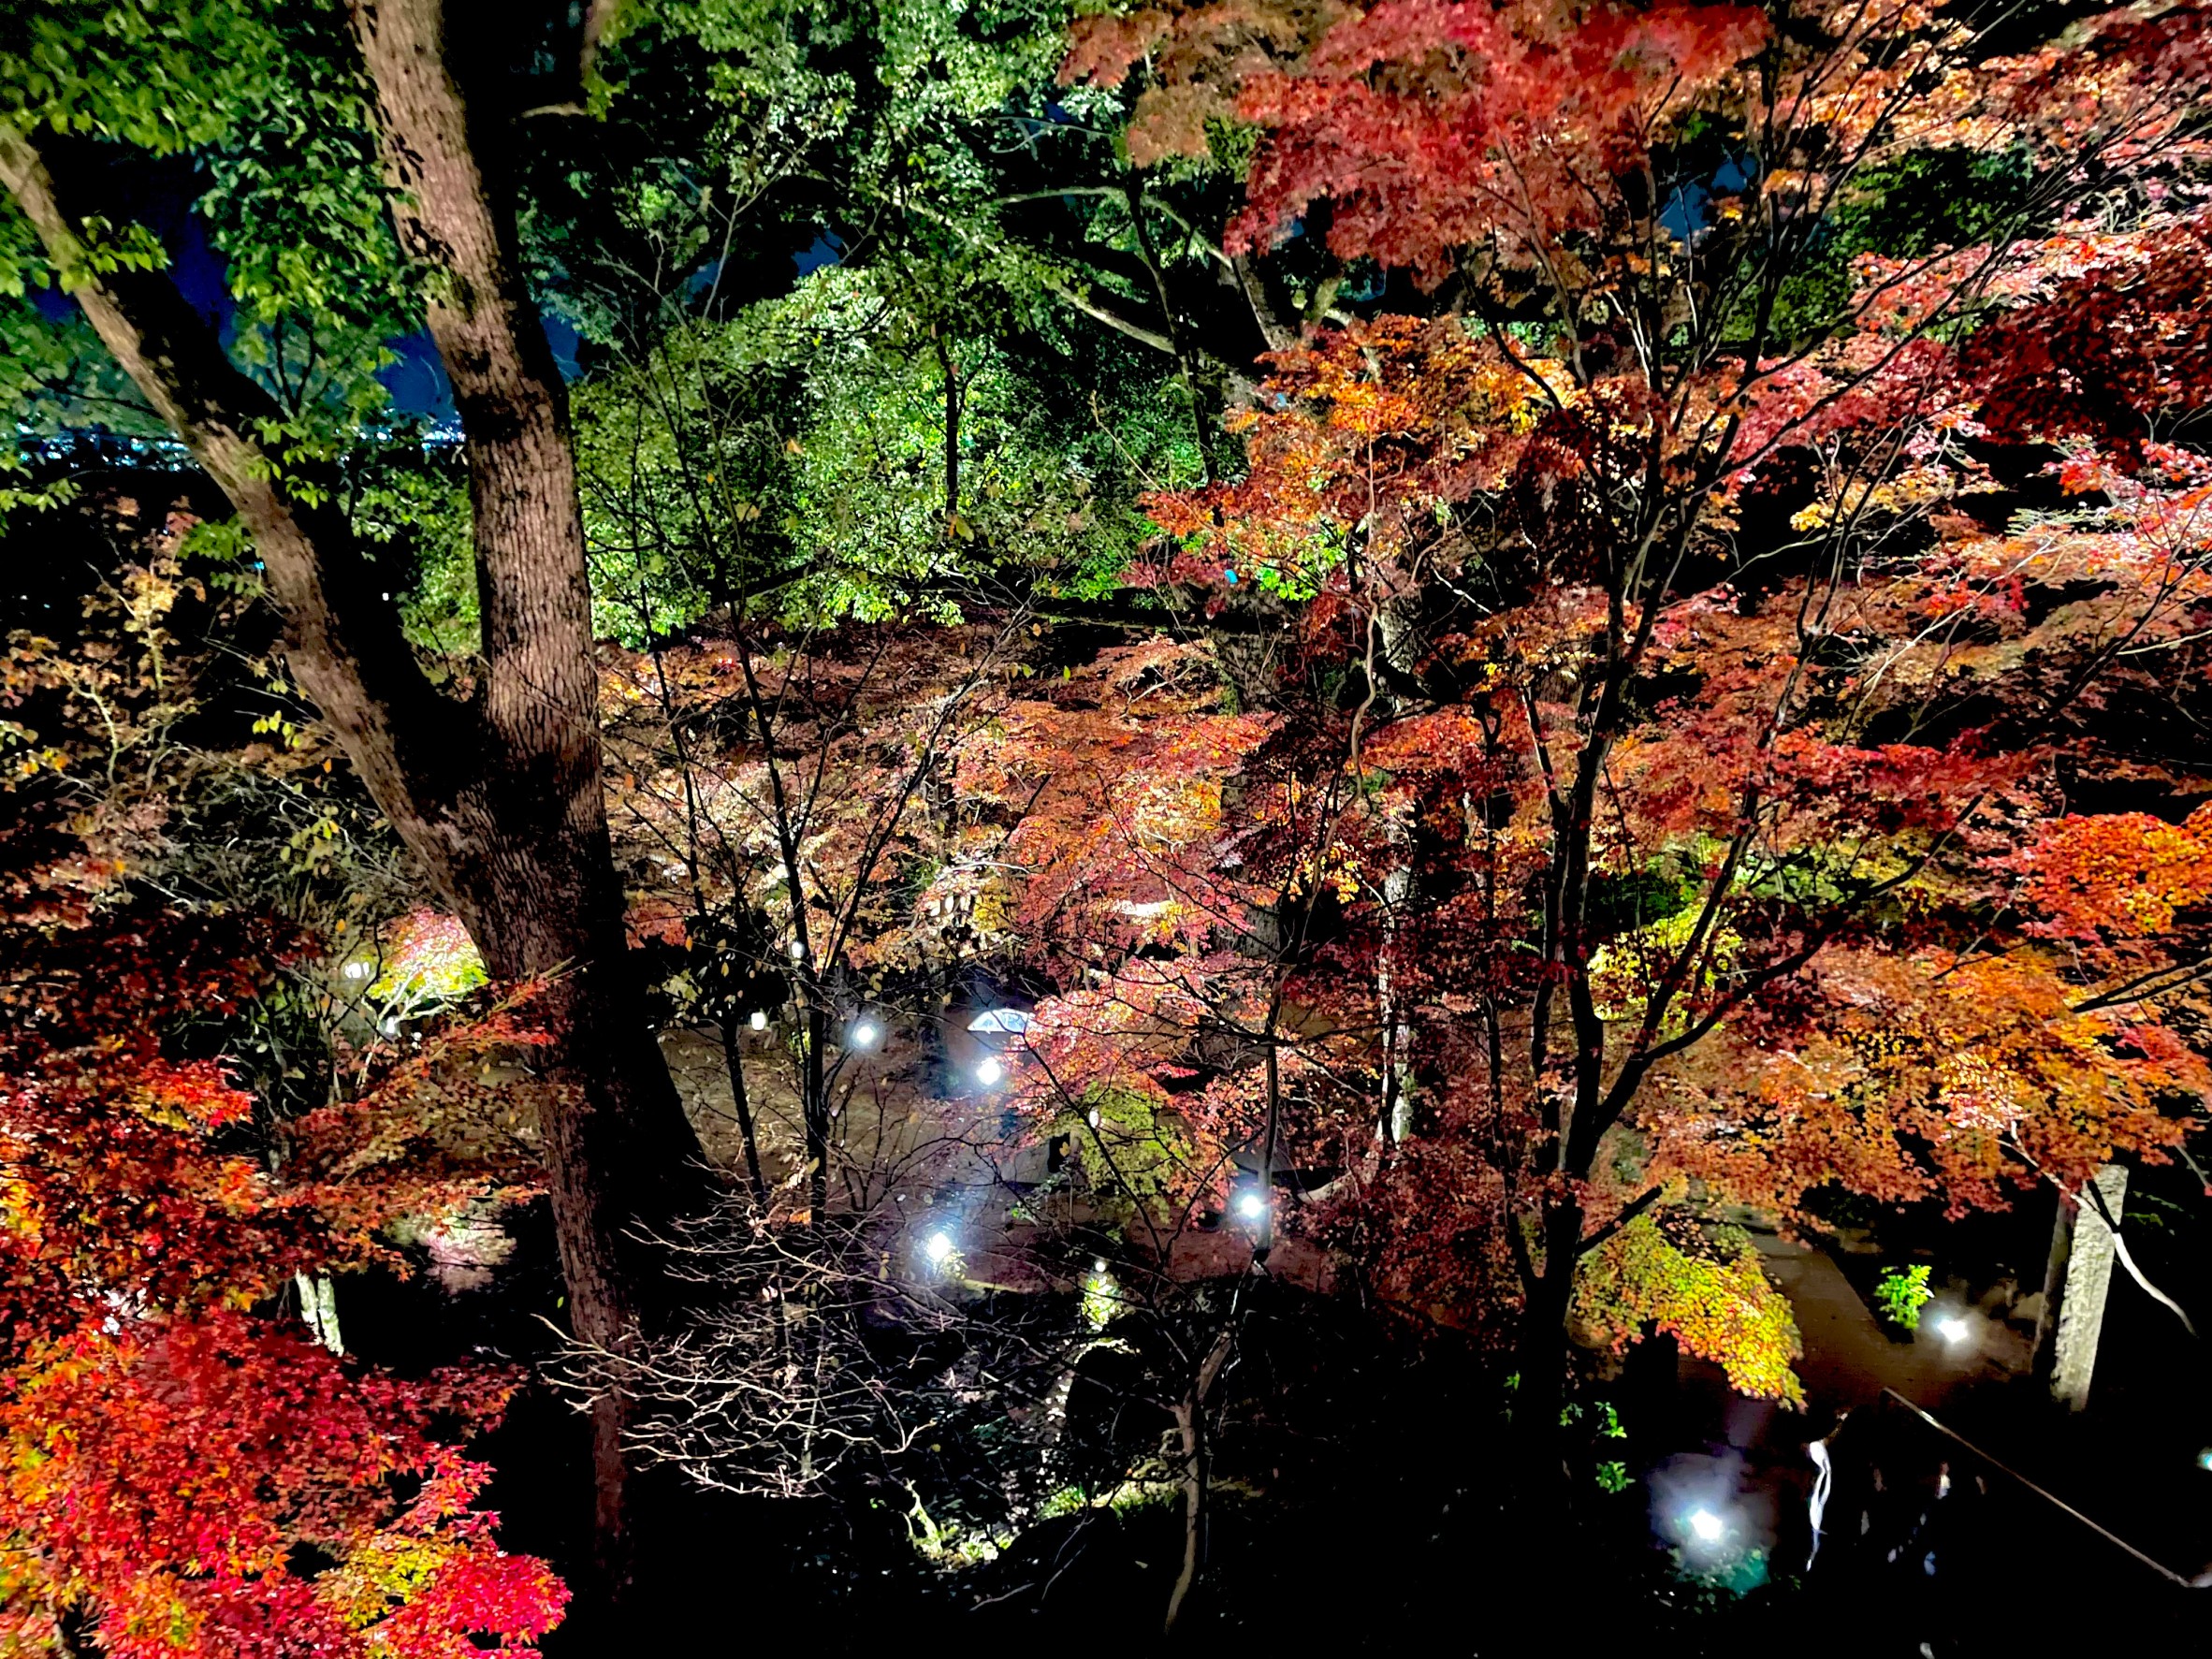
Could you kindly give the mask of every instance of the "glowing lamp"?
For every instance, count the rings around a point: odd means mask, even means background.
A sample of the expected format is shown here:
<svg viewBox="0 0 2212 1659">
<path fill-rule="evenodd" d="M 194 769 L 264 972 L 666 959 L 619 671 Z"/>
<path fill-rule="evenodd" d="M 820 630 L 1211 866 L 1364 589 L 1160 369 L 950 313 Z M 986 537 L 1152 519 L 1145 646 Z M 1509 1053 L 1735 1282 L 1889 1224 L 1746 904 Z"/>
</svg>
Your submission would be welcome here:
<svg viewBox="0 0 2212 1659">
<path fill-rule="evenodd" d="M 1937 1322 L 1937 1331 L 1948 1344 L 1957 1346 L 1965 1342 L 1971 1334 L 1971 1327 L 1964 1318 L 1955 1315 L 1945 1317 Z"/>
<path fill-rule="evenodd" d="M 757 1032 L 764 1030 L 768 1024 L 768 1015 L 765 1010 L 754 1010 L 749 1013 L 749 1023 L 751 1029 Z"/>
<path fill-rule="evenodd" d="M 1235 1201 L 1235 1208 L 1238 1215 L 1246 1220 L 1257 1220 L 1266 1213 L 1267 1206 L 1264 1199 L 1258 1191 L 1249 1189 L 1239 1194 Z"/>
<path fill-rule="evenodd" d="M 942 1266 L 953 1253 L 954 1247 L 953 1241 L 947 1233 L 940 1231 L 931 1235 L 924 1243 L 923 1248 L 924 1256 L 933 1266 Z"/>
<path fill-rule="evenodd" d="M 865 1049 L 873 1047 L 880 1036 L 880 1028 L 872 1020 L 863 1019 L 853 1026 L 851 1032 L 851 1042 L 855 1047 Z"/>
<path fill-rule="evenodd" d="M 986 1055 L 976 1067 L 974 1075 L 978 1083 L 986 1087 L 995 1086 L 1004 1079 L 1005 1071 L 1002 1064 L 996 1056 Z"/>
<path fill-rule="evenodd" d="M 1700 1508 L 1688 1515 L 1687 1522 L 1692 1535 L 1700 1542 L 1709 1544 L 1716 1542 L 1722 1537 L 1725 1530 L 1724 1523 L 1720 1517 L 1708 1509 Z"/>
</svg>

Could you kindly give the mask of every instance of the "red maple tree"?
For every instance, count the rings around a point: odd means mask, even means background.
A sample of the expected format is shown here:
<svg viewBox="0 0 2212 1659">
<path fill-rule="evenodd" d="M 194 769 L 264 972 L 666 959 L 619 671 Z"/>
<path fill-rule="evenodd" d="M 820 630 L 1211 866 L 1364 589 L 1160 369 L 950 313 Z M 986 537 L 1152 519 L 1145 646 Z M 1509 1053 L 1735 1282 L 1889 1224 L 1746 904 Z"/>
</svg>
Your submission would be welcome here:
<svg viewBox="0 0 2212 1659">
<path fill-rule="evenodd" d="M 1765 1286 L 1737 1244 L 1667 1221 L 1678 1206 L 1743 1201 L 1799 1227 L 1824 1185 L 1961 1211 L 2045 1180 L 2069 1189 L 2118 1152 L 2157 1159 L 2183 1135 L 2211 1078 L 2172 1013 L 2199 988 L 2204 914 L 2190 808 L 2205 780 L 2132 747 L 2129 728 L 2192 671 L 2206 603 L 2205 463 L 2174 435 L 2203 399 L 2191 293 L 2205 254 L 2205 156 L 2187 113 L 2203 84 L 2202 8 L 2105 15 L 2024 52 L 1917 7 L 1384 4 L 1158 7 L 1084 26 L 1066 69 L 1111 85 L 1143 65 L 1131 153 L 1196 148 L 1219 116 L 1260 130 L 1235 240 L 1253 248 L 1325 225 L 1329 253 L 1453 283 L 1446 316 L 1349 318 L 1275 357 L 1249 412 L 1244 478 L 1153 503 L 1171 543 L 1145 576 L 1224 609 L 1256 586 L 1307 599 L 1300 672 L 1335 695 L 1302 708 L 1304 775 L 1252 767 L 1226 784 L 1246 815 L 1233 837 L 1256 888 L 1299 892 L 1298 868 L 1332 871 L 1344 909 L 1288 980 L 1295 1030 L 1270 1023 L 1267 1047 L 1310 1053 L 1361 1033 L 1379 1146 L 1347 1162 L 1332 1224 L 1391 1294 L 1445 1317 L 1518 1309 L 1527 1387 L 1556 1393 L 1568 1319 L 1612 1342 L 1654 1320 L 1760 1392 L 1787 1392 L 1787 1317 L 1716 1317 Z M 2034 180 L 1961 244 L 1836 256 L 1834 225 L 1884 179 L 2016 157 Z M 1343 767 L 1355 781 L 1318 856 L 1253 836 Z M 2123 777 L 2162 809 L 2097 813 L 2095 781 Z"/>
<path fill-rule="evenodd" d="M 78 638 L 14 638 L 4 690 L 19 759 L 6 790 L 0 872 L 9 900 L 0 932 L 0 1644 L 16 1652 L 99 1651 L 119 1655 L 449 1655 L 529 1645 L 558 1622 L 568 1592 L 541 1561 L 502 1551 L 477 1500 L 489 1473 L 464 1443 L 497 1419 L 518 1378 L 481 1365 L 406 1377 L 332 1353 L 282 1310 L 296 1276 L 401 1260 L 384 1233 L 400 1217 L 438 1217 L 467 1200 L 513 1194 L 529 1176 L 514 1159 L 488 1161 L 449 1129 L 468 1090 L 438 1059 L 538 1041 L 510 1004 L 404 1058 L 368 1053 L 365 1084 L 320 1111 L 281 1124 L 240 1084 L 237 1068 L 187 1037 L 217 1028 L 317 947 L 274 920 L 162 898 L 147 884 L 182 760 L 162 736 L 191 704 L 195 662 L 161 624 L 184 588 L 164 537 L 121 584 L 148 603 L 93 617 Z"/>
</svg>

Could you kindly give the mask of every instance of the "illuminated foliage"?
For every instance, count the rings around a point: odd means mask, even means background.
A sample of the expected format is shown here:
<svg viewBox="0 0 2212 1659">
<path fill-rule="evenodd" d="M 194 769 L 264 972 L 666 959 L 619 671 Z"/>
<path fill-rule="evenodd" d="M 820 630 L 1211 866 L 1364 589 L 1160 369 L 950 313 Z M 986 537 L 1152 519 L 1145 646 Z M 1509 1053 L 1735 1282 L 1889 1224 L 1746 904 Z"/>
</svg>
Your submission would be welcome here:
<svg viewBox="0 0 2212 1659">
<path fill-rule="evenodd" d="M 386 947 L 385 970 L 371 987 L 371 996 L 410 1007 L 451 1004 L 488 982 L 482 959 L 458 918 L 427 910 L 416 910 L 395 924 Z"/>
<path fill-rule="evenodd" d="M 1675 1337 L 1685 1354 L 1722 1365 L 1733 1389 L 1755 1398 L 1775 1398 L 1801 1406 L 1804 1394 L 1789 1366 L 1802 1350 L 1789 1301 L 1768 1282 L 1748 1235 L 1724 1230 L 1709 1243 L 1701 1239 L 1677 1243 L 1651 1216 L 1639 1216 L 1590 1254 L 1579 1277 L 1574 1312 L 1602 1342 L 1618 1351 L 1649 1328 Z"/>
<path fill-rule="evenodd" d="M 234 1032 L 316 953 L 295 926 L 225 906 L 174 904 L 154 884 L 192 764 L 168 735 L 196 706 L 206 662 L 166 626 L 183 588 L 160 548 L 114 606 L 96 600 L 73 641 L 16 637 L 5 693 L 36 763 L 13 769 L 4 794 L 0 972 L 0 1648 L 26 1653 L 97 1651 L 122 1655 L 352 1654 L 385 1659 L 473 1652 L 473 1632 L 524 1648 L 558 1622 L 568 1591 L 541 1561 L 502 1552 L 476 1500 L 489 1471 L 465 1455 L 464 1440 L 497 1420 L 517 1378 L 486 1366 L 408 1379 L 330 1353 L 280 1310 L 296 1277 L 404 1264 L 390 1230 L 526 1193 L 536 1175 L 514 1116 L 525 1099 L 494 1099 L 474 1077 L 484 1059 L 544 1041 L 513 1000 L 441 1031 L 401 1061 L 381 1045 L 354 1055 L 349 1085 L 320 1108 L 281 1123 L 207 1034 Z"/>
<path fill-rule="evenodd" d="M 1140 162 L 1203 147 L 1222 119 L 1259 131 L 1234 246 L 1288 252 L 1324 226 L 1331 254 L 1455 286 L 1443 316 L 1342 314 L 1278 352 L 1240 426 L 1250 463 L 1238 480 L 1152 499 L 1168 541 L 1132 576 L 1230 616 L 1254 589 L 1303 601 L 1285 680 L 1334 685 L 1329 703 L 1277 725 L 1328 736 L 1299 752 L 1308 799 L 1357 779 L 1299 869 L 1334 900 L 1328 940 L 1288 982 L 1302 1020 L 1363 1038 L 1368 1087 L 1413 1095 L 1331 1225 L 1377 1281 L 1431 1315 L 1476 1322 L 1518 1301 L 1539 1332 L 1595 1294 L 1610 1341 L 1676 1320 L 1762 1392 L 1788 1396 L 1788 1343 L 1752 1255 L 1686 1256 L 1662 1223 L 1681 1203 L 1747 1203 L 1795 1228 L 1824 1186 L 1961 1213 L 2043 1181 L 2071 1188 L 2115 1154 L 2159 1158 L 2189 1131 L 2208 1078 L 2191 1041 L 2206 894 L 2194 764 L 2134 764 L 2123 735 L 2196 660 L 2208 588 L 2205 461 L 2178 434 L 2203 398 L 2191 294 L 2203 258 L 2206 160 L 2189 111 L 2202 83 L 2201 13 L 2114 14 L 2001 53 L 1969 23 L 1910 7 L 1382 4 L 1146 7 L 1079 24 L 1064 77 L 1139 89 L 1128 142 Z M 1253 894 L 1283 876 L 1288 781 L 1248 754 L 1223 787 L 1246 817 L 1236 867 Z M 1948 176 L 1988 182 L 1934 237 L 1880 201 Z M 2118 766 L 2159 798 L 2149 811 L 2071 807 L 2068 781 Z M 1234 1030 L 1252 1005 L 1203 972 L 1191 939 L 1181 991 Z"/>
<path fill-rule="evenodd" d="M 1934 1294 L 1928 1285 L 1931 1270 L 1925 1264 L 1910 1267 L 1886 1270 L 1876 1283 L 1875 1295 L 1885 1317 L 1900 1329 L 1917 1330 L 1922 1310 Z"/>
<path fill-rule="evenodd" d="M 60 1642 L 58 1619 L 77 1617 L 104 1652 L 137 1659 L 182 1654 L 458 1655 L 476 1651 L 469 1633 L 500 1632 L 508 1647 L 527 1647 L 556 1622 L 567 1593 L 541 1563 L 499 1550 L 487 1515 L 471 1506 L 490 1471 L 463 1458 L 444 1435 L 496 1419 L 511 1383 L 482 1373 L 407 1384 L 357 1370 L 316 1346 L 242 1314 L 216 1312 L 167 1320 L 109 1320 L 33 1346 L 13 1372 L 0 1416 L 0 1525 L 10 1537 L 0 1637 L 29 1652 Z"/>
</svg>

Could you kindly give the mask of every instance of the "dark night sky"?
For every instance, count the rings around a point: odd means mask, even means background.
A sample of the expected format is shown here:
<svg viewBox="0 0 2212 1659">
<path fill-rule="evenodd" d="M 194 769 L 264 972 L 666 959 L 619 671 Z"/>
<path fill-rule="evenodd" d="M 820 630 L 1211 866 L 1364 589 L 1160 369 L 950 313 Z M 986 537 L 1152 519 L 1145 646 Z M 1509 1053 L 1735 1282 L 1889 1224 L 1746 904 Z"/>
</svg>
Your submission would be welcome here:
<svg viewBox="0 0 2212 1659">
<path fill-rule="evenodd" d="M 185 301 L 216 326 L 226 348 L 234 338 L 236 308 L 227 288 L 226 261 L 209 240 L 206 224 L 191 207 L 198 190 L 187 169 L 143 169 L 109 182 L 120 214 L 137 219 L 158 236 L 172 258 L 171 272 Z M 426 329 L 385 342 L 398 359 L 378 373 L 398 415 L 425 418 L 434 424 L 451 419 L 454 413 L 446 373 Z M 555 357 L 565 378 L 574 380 L 579 372 L 577 331 L 562 317 L 545 313 L 544 319 Z M 40 313 L 58 325 L 76 314 L 75 299 L 54 287 L 33 290 L 33 303 Z"/>
</svg>

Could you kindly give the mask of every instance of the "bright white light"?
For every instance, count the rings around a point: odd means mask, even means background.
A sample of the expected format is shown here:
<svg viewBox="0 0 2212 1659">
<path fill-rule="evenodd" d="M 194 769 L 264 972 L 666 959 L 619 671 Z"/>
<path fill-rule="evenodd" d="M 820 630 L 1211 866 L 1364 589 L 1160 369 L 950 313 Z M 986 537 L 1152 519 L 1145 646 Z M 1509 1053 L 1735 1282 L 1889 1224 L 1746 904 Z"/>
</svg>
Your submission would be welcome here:
<svg viewBox="0 0 2212 1659">
<path fill-rule="evenodd" d="M 1266 1202 L 1259 1192 L 1247 1190 L 1237 1197 L 1235 1206 L 1237 1213 L 1244 1218 L 1250 1220 L 1259 1218 L 1266 1211 Z"/>
<path fill-rule="evenodd" d="M 751 1011 L 749 1022 L 751 1029 L 757 1032 L 766 1029 L 768 1023 L 768 1013 L 764 1010 L 756 1010 Z"/>
<path fill-rule="evenodd" d="M 370 963 L 359 961 L 346 963 L 343 971 L 343 977 L 350 981 L 359 981 L 370 976 L 371 969 Z"/>
<path fill-rule="evenodd" d="M 803 943 L 795 938 L 790 941 L 788 948 L 789 954 L 793 961 L 804 958 L 806 949 Z"/>
<path fill-rule="evenodd" d="M 864 1019 L 851 1027 L 851 1037 L 853 1046 L 864 1049 L 873 1047 L 880 1034 L 879 1027 L 871 1021 Z"/>
<path fill-rule="evenodd" d="M 1091 1108 L 1087 1114 L 1088 1127 L 1094 1130 L 1099 1128 L 1102 1120 L 1100 1112 L 1096 1108 Z"/>
<path fill-rule="evenodd" d="M 1720 1540 L 1725 1529 L 1723 1521 L 1710 1510 L 1700 1508 L 1688 1516 L 1688 1524 L 1693 1535 L 1701 1542 L 1711 1543 Z"/>
<path fill-rule="evenodd" d="M 924 1253 L 932 1265 L 941 1266 L 953 1253 L 954 1244 L 947 1233 L 940 1231 L 930 1236 L 924 1244 Z"/>
<path fill-rule="evenodd" d="M 1966 1341 L 1971 1333 L 1971 1328 L 1965 1319 L 1957 1316 L 1949 1316 L 1938 1320 L 1937 1327 L 1939 1333 L 1949 1343 L 1955 1346 Z"/>
<path fill-rule="evenodd" d="M 986 1087 L 995 1086 L 1003 1080 L 1005 1073 L 1003 1065 L 996 1056 L 986 1055 L 976 1067 L 974 1075 L 979 1084 Z"/>
</svg>

